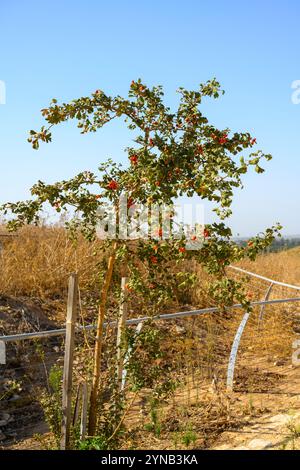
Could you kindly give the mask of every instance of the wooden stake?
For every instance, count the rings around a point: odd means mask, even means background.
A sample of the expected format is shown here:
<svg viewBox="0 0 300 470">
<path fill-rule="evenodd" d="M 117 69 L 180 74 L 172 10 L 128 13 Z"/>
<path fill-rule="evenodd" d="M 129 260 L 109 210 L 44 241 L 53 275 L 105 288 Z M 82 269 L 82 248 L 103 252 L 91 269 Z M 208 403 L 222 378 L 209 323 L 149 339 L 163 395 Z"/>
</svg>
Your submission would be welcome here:
<svg viewBox="0 0 300 470">
<path fill-rule="evenodd" d="M 88 431 L 90 436 L 94 435 L 96 431 L 97 421 L 97 408 L 98 390 L 100 381 L 101 367 L 102 341 L 103 337 L 103 325 L 105 317 L 108 292 L 111 282 L 116 255 L 116 251 L 118 245 L 116 241 L 113 246 L 113 250 L 108 262 L 108 266 L 103 286 L 101 291 L 100 302 L 98 313 L 98 317 L 96 337 L 94 357 L 94 364 L 92 385 L 90 401 L 89 420 L 89 424 Z"/>
<path fill-rule="evenodd" d="M 121 282 L 121 301 L 120 305 L 117 332 L 117 378 L 119 391 L 123 390 L 122 389 L 122 382 L 124 361 L 122 344 L 123 334 L 124 336 L 125 323 L 127 318 L 128 308 L 126 290 L 126 286 L 128 278 L 126 277 L 122 277 Z"/>
<path fill-rule="evenodd" d="M 62 416 L 61 439 L 60 446 L 61 450 L 67 449 L 69 445 L 71 421 L 72 419 L 71 413 L 72 399 L 72 378 L 73 356 L 74 350 L 75 328 L 77 316 L 78 285 L 78 274 L 72 273 L 69 279 L 67 313 L 66 328 L 65 351 L 64 363 L 63 382 L 62 413 L 63 417 Z"/>
</svg>

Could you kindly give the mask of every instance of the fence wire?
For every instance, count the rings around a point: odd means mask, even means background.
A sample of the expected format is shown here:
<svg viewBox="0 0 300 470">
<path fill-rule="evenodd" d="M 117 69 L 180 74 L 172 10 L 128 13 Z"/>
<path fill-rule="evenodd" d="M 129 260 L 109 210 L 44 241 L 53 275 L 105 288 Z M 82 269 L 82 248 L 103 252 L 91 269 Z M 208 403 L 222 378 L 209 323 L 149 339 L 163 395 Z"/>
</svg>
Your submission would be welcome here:
<svg viewBox="0 0 300 470">
<path fill-rule="evenodd" d="M 110 386 L 116 379 L 116 343 L 117 333 L 116 322 L 108 324 L 105 333 L 102 363 L 99 410 L 100 426 L 115 412 L 116 420 L 112 424 L 112 433 L 122 422 L 123 436 L 119 448 L 185 448 L 192 445 L 196 448 L 210 448 L 224 431 L 239 432 L 250 417 L 258 417 L 268 409 L 282 406 L 282 396 L 288 396 L 291 408 L 299 406 L 300 388 L 299 366 L 293 363 L 293 345 L 300 336 L 300 308 L 297 302 L 266 305 L 261 316 L 261 305 L 254 307 L 245 326 L 238 348 L 233 378 L 233 393 L 227 390 L 228 363 L 236 333 L 244 317 L 244 312 L 239 309 L 229 309 L 225 312 L 211 311 L 202 315 L 160 318 L 153 322 L 132 320 L 127 327 L 124 342 L 122 346 L 123 367 L 121 392 L 123 397 L 123 409 L 115 411 L 112 405 L 114 389 Z M 44 394 L 55 395 L 52 382 L 54 369 L 60 370 L 63 363 L 64 339 L 63 335 L 54 337 L 7 343 L 6 364 L 0 366 L 0 444 L 4 447 L 39 433 L 49 433 L 49 428 L 40 398 Z M 73 420 L 75 427 L 80 420 L 82 399 L 79 392 L 82 383 L 90 386 L 92 378 L 93 346 L 96 333 L 92 328 L 77 332 L 74 363 L 73 406 Z M 263 280 L 249 277 L 248 282 L 254 298 L 265 299 L 269 285 Z M 273 285 L 269 300 L 285 297 L 290 292 L 286 286 Z M 144 347 L 149 338 L 153 349 L 147 352 Z M 61 376 L 54 374 L 54 379 L 61 381 Z M 141 325 L 137 334 L 136 330 L 137 324 Z"/>
</svg>

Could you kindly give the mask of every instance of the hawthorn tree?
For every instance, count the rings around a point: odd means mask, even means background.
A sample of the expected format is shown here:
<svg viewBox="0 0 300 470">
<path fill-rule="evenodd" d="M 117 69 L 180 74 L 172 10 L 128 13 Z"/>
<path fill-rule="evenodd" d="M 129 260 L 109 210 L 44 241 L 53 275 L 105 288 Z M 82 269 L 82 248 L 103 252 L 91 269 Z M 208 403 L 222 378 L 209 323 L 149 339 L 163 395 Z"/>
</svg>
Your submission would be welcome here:
<svg viewBox="0 0 300 470">
<path fill-rule="evenodd" d="M 183 195 L 191 196 L 196 195 L 214 203 L 219 222 L 204 226 L 201 248 L 186 251 L 187 234 L 164 239 L 162 226 L 156 227 L 148 239 L 140 239 L 134 247 L 124 239 L 106 240 L 105 244 L 110 250 L 106 274 L 102 284 L 94 359 L 94 370 L 89 421 L 89 434 L 93 435 L 96 428 L 96 408 L 100 374 L 102 337 L 107 298 L 116 259 L 123 260 L 129 275 L 128 292 L 134 292 L 150 299 L 157 306 L 165 299 L 172 296 L 174 283 L 178 282 L 178 274 L 174 275 L 165 268 L 169 263 L 192 258 L 198 261 L 215 279 L 210 288 L 211 295 L 217 304 L 224 307 L 238 300 L 249 310 L 250 301 L 244 286 L 227 275 L 226 268 L 229 264 L 247 258 L 253 259 L 271 243 L 280 229 L 279 224 L 252 238 L 244 248 L 233 241 L 231 229 L 223 221 L 230 216 L 234 189 L 242 187 L 242 176 L 253 166 L 257 173 L 262 173 L 261 160 L 271 160 L 270 154 L 264 154 L 261 150 L 251 151 L 257 141 L 248 133 L 231 132 L 229 128 L 219 129 L 211 124 L 200 110 L 203 97 L 218 98 L 223 92 L 215 79 L 201 85 L 197 91 L 189 91 L 183 88 L 178 89 L 181 96 L 178 108 L 174 113 L 164 104 L 162 86 L 149 88 L 139 80 L 131 82 L 128 97 L 110 97 L 99 89 L 89 97 L 83 97 L 68 103 L 58 104 L 54 98 L 49 107 L 41 110 L 47 124 L 37 132 L 32 129 L 28 140 L 36 150 L 41 142 L 50 143 L 52 138 L 52 129 L 55 125 L 75 119 L 82 134 L 95 132 L 106 124 L 118 118 L 125 120 L 129 129 L 134 132 L 133 145 L 126 149 L 129 164 L 122 166 L 110 160 L 100 165 L 98 172 L 84 171 L 70 180 L 49 184 L 39 181 L 31 188 L 32 200 L 4 204 L 2 210 L 13 215 L 8 224 L 9 230 L 16 230 L 25 224 L 38 223 L 44 205 L 48 203 L 58 212 L 75 208 L 74 217 L 66 224 L 73 236 L 80 232 L 89 239 L 95 237 L 100 208 L 110 201 L 114 207 L 118 207 L 120 196 L 126 193 L 128 210 L 138 204 L 164 204 L 172 206 L 175 199 Z M 142 274 L 140 266 L 147 267 Z"/>
</svg>

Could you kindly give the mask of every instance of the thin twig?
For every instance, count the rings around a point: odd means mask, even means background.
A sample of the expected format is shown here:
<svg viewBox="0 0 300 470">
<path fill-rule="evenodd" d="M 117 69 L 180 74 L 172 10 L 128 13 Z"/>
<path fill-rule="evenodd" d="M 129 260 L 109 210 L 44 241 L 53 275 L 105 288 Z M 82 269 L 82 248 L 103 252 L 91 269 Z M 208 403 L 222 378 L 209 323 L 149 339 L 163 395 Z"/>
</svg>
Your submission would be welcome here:
<svg viewBox="0 0 300 470">
<path fill-rule="evenodd" d="M 107 442 L 110 442 L 116 434 L 120 428 L 124 421 L 137 395 L 138 391 L 138 389 L 134 394 L 131 400 L 122 417 L 119 423 L 115 429 L 112 435 L 108 438 Z"/>
</svg>

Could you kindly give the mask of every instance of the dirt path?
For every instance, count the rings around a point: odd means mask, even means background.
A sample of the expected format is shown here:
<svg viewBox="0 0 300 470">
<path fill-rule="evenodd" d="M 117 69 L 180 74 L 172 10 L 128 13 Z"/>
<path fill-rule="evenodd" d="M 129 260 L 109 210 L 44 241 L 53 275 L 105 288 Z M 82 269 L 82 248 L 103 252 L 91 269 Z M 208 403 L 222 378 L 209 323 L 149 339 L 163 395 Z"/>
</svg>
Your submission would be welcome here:
<svg viewBox="0 0 300 470">
<path fill-rule="evenodd" d="M 281 375 L 281 378 L 274 388 L 274 391 L 266 393 L 260 392 L 242 394 L 238 394 L 238 398 L 246 403 L 248 401 L 249 405 L 254 409 L 257 407 L 266 407 L 270 411 L 258 418 L 249 419 L 249 424 L 235 432 L 227 431 L 222 434 L 214 444 L 212 450 L 252 450 L 275 449 L 300 449 L 300 367 L 295 367 L 291 365 L 279 366 L 275 365 L 267 368 L 269 371 Z"/>
</svg>

